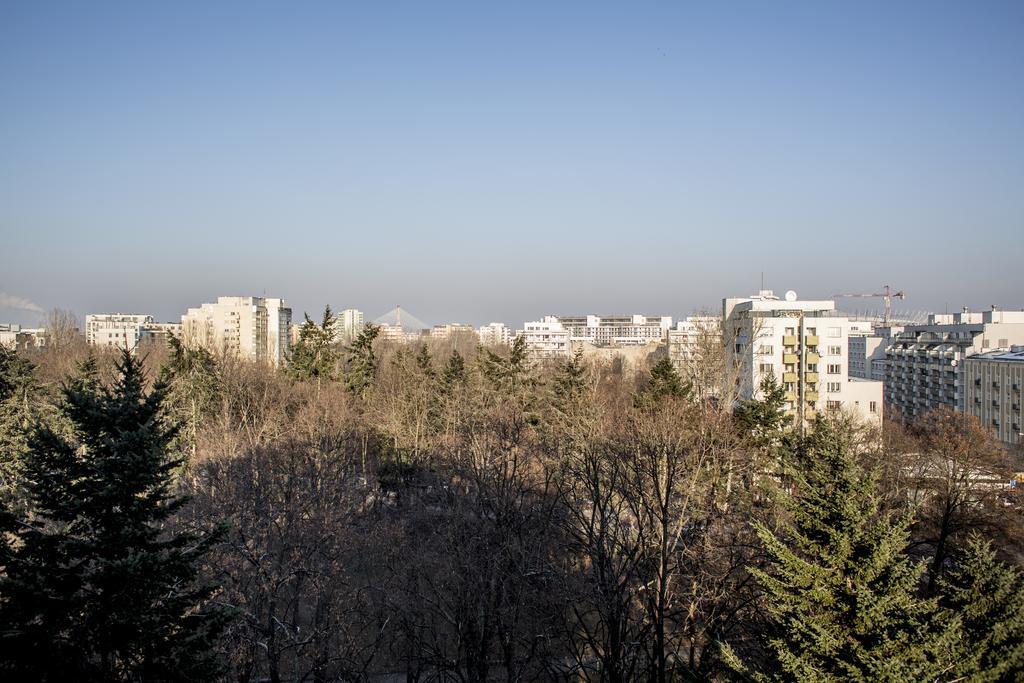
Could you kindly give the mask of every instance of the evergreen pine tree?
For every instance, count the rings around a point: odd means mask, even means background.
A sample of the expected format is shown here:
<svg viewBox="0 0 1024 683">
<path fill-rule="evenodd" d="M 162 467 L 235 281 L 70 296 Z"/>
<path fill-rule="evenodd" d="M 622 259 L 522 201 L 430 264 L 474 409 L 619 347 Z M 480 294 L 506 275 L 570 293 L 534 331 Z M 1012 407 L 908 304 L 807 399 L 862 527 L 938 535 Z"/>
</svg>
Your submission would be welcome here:
<svg viewBox="0 0 1024 683">
<path fill-rule="evenodd" d="M 300 329 L 299 339 L 291 351 L 289 363 L 289 372 L 296 379 L 315 380 L 319 389 L 323 380 L 331 381 L 335 378 L 339 356 L 336 346 L 337 337 L 336 318 L 327 305 L 321 324 L 317 325 L 307 314 L 304 322 Z"/>
<path fill-rule="evenodd" d="M 140 362 L 124 352 L 117 366 L 119 377 L 110 389 L 98 387 L 94 361 L 85 362 L 79 374 L 64 386 L 62 411 L 70 426 L 71 437 L 42 425 L 32 436 L 26 464 L 26 486 L 32 505 L 31 514 L 19 519 L 7 514 L 5 531 L 13 540 L 3 552 L 5 565 L 0 580 L 0 669 L 10 680 L 85 681 L 210 679 L 219 671 L 211 646 L 224 621 L 221 613 L 209 608 L 210 589 L 197 586 L 195 564 L 214 542 L 214 536 L 167 532 L 166 526 L 185 501 L 172 493 L 172 470 L 180 463 L 167 452 L 174 433 L 162 416 L 163 385 L 145 394 Z"/>
<path fill-rule="evenodd" d="M 187 346 L 180 338 L 173 336 L 169 339 L 170 357 L 161 370 L 159 380 L 167 388 L 164 400 L 164 411 L 183 427 L 177 435 L 176 443 L 186 446 L 195 460 L 199 429 L 204 419 L 208 414 L 220 390 L 219 368 L 216 360 L 208 350 L 200 346 L 194 347 Z"/>
<path fill-rule="evenodd" d="M 381 330 L 377 325 L 367 324 L 360 332 L 347 350 L 346 386 L 353 394 L 360 396 L 372 385 L 376 378 L 378 361 L 374 349 L 374 342 Z"/>
<path fill-rule="evenodd" d="M 465 361 L 461 354 L 457 350 L 453 350 L 441 374 L 441 387 L 442 393 L 450 393 L 453 388 L 457 385 L 465 383 L 467 376 Z"/>
<path fill-rule="evenodd" d="M 770 450 L 777 445 L 790 424 L 790 418 L 785 414 L 784 407 L 786 401 L 784 389 L 776 380 L 774 373 L 768 372 L 762 378 L 760 384 L 760 397 L 743 402 L 734 410 L 734 418 L 742 433 L 748 436 L 756 446 L 765 450 Z"/>
<path fill-rule="evenodd" d="M 652 407 L 666 399 L 677 399 L 689 396 L 691 389 L 690 384 L 684 381 L 669 358 L 665 356 L 658 360 L 651 369 L 649 381 L 636 397 L 637 406 L 645 406 Z"/>
<path fill-rule="evenodd" d="M 573 355 L 569 362 L 562 367 L 562 371 L 554 380 L 555 407 L 564 411 L 570 405 L 574 404 L 584 392 L 586 372 L 582 359 L 583 352 L 580 348 Z"/>
<path fill-rule="evenodd" d="M 1011 680 L 1020 680 L 1024 675 L 1024 596 L 1024 583 L 1020 571 L 997 560 L 989 543 L 975 536 L 969 540 L 967 546 L 940 583 L 942 604 L 960 615 L 963 625 L 963 634 L 953 678 L 981 682 Z"/>
<path fill-rule="evenodd" d="M 42 403 L 38 394 L 38 387 L 33 374 L 33 365 L 19 354 L 0 345 L 0 503 L 16 507 L 21 505 L 22 493 L 19 488 L 24 462 L 28 449 L 28 437 L 30 426 L 40 418 L 40 407 Z"/>
<path fill-rule="evenodd" d="M 767 663 L 754 677 L 763 680 L 810 681 L 931 681 L 948 673 L 959 628 L 957 620 L 940 610 L 935 602 L 916 597 L 923 566 L 911 564 L 904 553 L 908 540 L 909 516 L 895 517 L 884 510 L 874 477 L 854 464 L 843 434 L 822 422 L 794 454 L 789 473 L 795 484 L 794 495 L 782 494 L 782 504 L 792 517 L 776 532 L 761 524 L 755 524 L 770 562 L 767 570 L 752 570 L 764 591 L 771 627 L 764 641 Z M 726 647 L 726 660 L 739 670 L 745 669 Z"/>
</svg>

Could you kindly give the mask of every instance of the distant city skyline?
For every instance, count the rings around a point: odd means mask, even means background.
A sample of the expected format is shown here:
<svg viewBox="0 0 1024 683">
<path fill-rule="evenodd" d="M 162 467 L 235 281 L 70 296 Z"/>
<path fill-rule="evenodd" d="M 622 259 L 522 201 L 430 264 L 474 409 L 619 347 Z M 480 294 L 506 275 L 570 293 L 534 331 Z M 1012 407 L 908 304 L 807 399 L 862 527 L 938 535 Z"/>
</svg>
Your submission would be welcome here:
<svg viewBox="0 0 1024 683">
<path fill-rule="evenodd" d="M 745 3 L 699 7 L 682 3 L 451 3 L 343 4 L 10 2 L 0 10 L 0 321 L 33 325 L 53 306 L 76 312 L 138 312 L 175 322 L 187 308 L 223 295 L 283 297 L 295 314 L 317 317 L 325 306 L 361 308 L 369 321 L 399 304 L 428 323 L 521 323 L 547 314 L 640 313 L 680 316 L 720 307 L 722 297 L 750 295 L 761 286 L 811 299 L 891 285 L 908 292 L 900 310 L 1015 309 L 1024 301 L 1024 3 Z M 839 302 L 845 310 L 882 307 L 874 300 Z"/>
</svg>

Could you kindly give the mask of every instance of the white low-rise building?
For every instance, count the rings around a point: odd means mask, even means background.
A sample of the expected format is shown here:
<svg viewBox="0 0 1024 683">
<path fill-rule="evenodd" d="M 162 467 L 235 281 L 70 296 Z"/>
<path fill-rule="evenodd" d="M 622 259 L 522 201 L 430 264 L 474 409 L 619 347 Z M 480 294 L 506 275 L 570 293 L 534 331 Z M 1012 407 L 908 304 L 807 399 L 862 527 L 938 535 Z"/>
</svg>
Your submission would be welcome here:
<svg viewBox="0 0 1024 683">
<path fill-rule="evenodd" d="M 498 345 L 507 345 L 511 344 L 512 338 L 512 330 L 503 323 L 497 322 L 493 322 L 479 328 L 478 327 L 477 334 L 481 345 L 487 346 Z"/>
<path fill-rule="evenodd" d="M 540 321 L 526 322 L 522 330 L 517 331 L 517 337 L 522 337 L 530 357 L 535 360 L 570 357 L 572 353 L 572 346 L 569 333 L 555 316 L 547 316 Z"/>
<path fill-rule="evenodd" d="M 654 316 L 631 314 L 618 315 L 548 316 L 544 319 L 553 318 L 569 333 L 571 341 L 581 343 L 589 343 L 596 347 L 643 346 L 651 342 L 663 342 L 672 324 L 672 316 Z"/>
<path fill-rule="evenodd" d="M 133 313 L 103 313 L 99 314 L 87 314 L 86 319 L 86 339 L 89 346 L 114 347 L 134 351 L 143 335 L 143 327 L 154 323 L 152 315 Z"/>
<path fill-rule="evenodd" d="M 458 323 L 450 323 L 442 325 L 435 325 L 430 331 L 430 337 L 434 339 L 445 340 L 457 335 L 476 335 L 476 330 L 470 325 Z"/>
<path fill-rule="evenodd" d="M 215 352 L 268 363 L 276 367 L 286 362 L 290 341 L 291 310 L 280 298 L 248 297 L 228 297 L 218 297 L 217 303 L 205 303 L 197 308 L 190 308 L 182 318 L 182 334 L 186 343 L 201 346 Z"/>
<path fill-rule="evenodd" d="M 859 329 L 847 317 L 836 312 L 834 302 L 830 300 L 799 300 L 792 291 L 782 301 L 769 290 L 763 290 L 752 297 L 723 299 L 723 334 L 730 366 L 737 370 L 739 398 L 761 398 L 760 383 L 770 373 L 785 391 L 787 412 L 794 417 L 796 426 L 802 426 L 822 412 L 844 410 L 852 413 L 867 423 L 880 427 L 882 418 L 883 384 L 879 382 L 848 377 L 848 340 L 851 329 Z"/>
</svg>

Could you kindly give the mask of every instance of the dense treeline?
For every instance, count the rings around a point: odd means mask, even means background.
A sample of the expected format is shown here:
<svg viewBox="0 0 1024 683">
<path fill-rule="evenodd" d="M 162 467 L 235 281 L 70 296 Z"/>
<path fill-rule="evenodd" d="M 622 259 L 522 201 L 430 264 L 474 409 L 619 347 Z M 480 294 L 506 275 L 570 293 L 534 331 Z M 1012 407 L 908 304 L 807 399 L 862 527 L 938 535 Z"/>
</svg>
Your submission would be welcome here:
<svg viewBox="0 0 1024 683">
<path fill-rule="evenodd" d="M 0 430 L 3 540 L 0 544 L 0 669 L 20 679 L 69 680 L 602 680 L 1018 680 L 1024 670 L 1024 604 L 1021 600 L 1019 500 L 1002 483 L 1018 465 L 973 419 L 941 412 L 918 424 L 870 434 L 839 414 L 800 436 L 787 425 L 779 392 L 766 384 L 765 399 L 733 408 L 707 391 L 709 373 L 723 374 L 721 359 L 704 358 L 682 377 L 665 358 L 640 368 L 572 360 L 531 365 L 522 346 L 486 350 L 463 338 L 423 345 L 389 346 L 369 327 L 347 346 L 336 342 L 329 310 L 320 324 L 307 320 L 287 369 L 278 371 L 174 343 L 135 354 L 92 354 L 75 340 L 30 355 L 0 351 Z"/>
</svg>

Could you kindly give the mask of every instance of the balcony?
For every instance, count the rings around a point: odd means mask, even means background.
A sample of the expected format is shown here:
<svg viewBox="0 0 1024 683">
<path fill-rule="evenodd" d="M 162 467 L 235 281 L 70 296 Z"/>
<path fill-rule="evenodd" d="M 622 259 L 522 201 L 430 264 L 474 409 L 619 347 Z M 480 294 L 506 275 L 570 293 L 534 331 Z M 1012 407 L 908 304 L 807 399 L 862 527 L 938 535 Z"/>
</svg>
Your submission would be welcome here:
<svg viewBox="0 0 1024 683">
<path fill-rule="evenodd" d="M 819 395 L 817 391 L 807 391 L 805 395 L 806 400 L 815 402 L 819 399 Z"/>
<path fill-rule="evenodd" d="M 783 355 L 783 364 L 795 364 L 799 362 L 799 358 L 797 354 L 787 353 Z"/>
<path fill-rule="evenodd" d="M 819 336 L 815 335 L 809 335 L 805 337 L 805 344 L 809 346 L 815 346 L 819 345 L 820 340 Z"/>
<path fill-rule="evenodd" d="M 788 372 L 783 374 L 783 383 L 794 383 L 798 381 L 797 373 L 793 372 Z"/>
<path fill-rule="evenodd" d="M 811 383 L 815 383 L 819 381 L 819 376 L 817 372 L 809 372 L 805 374 L 805 381 Z"/>
<path fill-rule="evenodd" d="M 794 335 L 785 335 L 782 342 L 784 346 L 796 346 L 797 342 L 797 337 Z"/>
<path fill-rule="evenodd" d="M 807 355 L 807 363 L 809 364 L 814 363 L 818 363 L 820 360 L 820 355 L 817 353 L 809 352 Z"/>
</svg>

